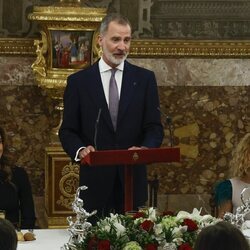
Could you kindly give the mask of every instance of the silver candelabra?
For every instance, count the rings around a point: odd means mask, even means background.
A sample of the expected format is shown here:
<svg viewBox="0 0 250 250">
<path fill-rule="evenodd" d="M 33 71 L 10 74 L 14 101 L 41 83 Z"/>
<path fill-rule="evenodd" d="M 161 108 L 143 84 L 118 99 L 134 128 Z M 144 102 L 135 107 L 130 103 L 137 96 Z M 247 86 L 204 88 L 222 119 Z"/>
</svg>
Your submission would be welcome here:
<svg viewBox="0 0 250 250">
<path fill-rule="evenodd" d="M 89 187 L 85 186 L 80 186 L 77 190 L 76 192 L 75 199 L 72 204 L 72 208 L 73 210 L 76 214 L 76 216 L 75 221 L 71 216 L 67 217 L 67 222 L 68 220 L 69 226 L 68 230 L 70 233 L 70 237 L 68 243 L 64 244 L 64 246 L 60 248 L 62 249 L 60 250 L 77 250 L 77 244 L 78 244 L 84 240 L 88 231 L 92 226 L 92 224 L 91 223 L 87 221 L 89 217 L 93 216 L 97 211 L 95 210 L 90 213 L 86 211 L 83 207 L 84 204 L 82 199 L 78 196 L 80 196 L 80 192 L 85 190 Z"/>
<path fill-rule="evenodd" d="M 247 218 L 247 215 L 250 214 L 250 197 L 249 195 L 250 189 L 249 187 L 243 189 L 240 196 L 243 205 L 239 206 L 236 210 L 235 214 L 228 212 L 226 212 L 223 219 L 238 227 L 240 229 L 242 229 L 244 222 L 248 219 L 250 218 Z"/>
</svg>

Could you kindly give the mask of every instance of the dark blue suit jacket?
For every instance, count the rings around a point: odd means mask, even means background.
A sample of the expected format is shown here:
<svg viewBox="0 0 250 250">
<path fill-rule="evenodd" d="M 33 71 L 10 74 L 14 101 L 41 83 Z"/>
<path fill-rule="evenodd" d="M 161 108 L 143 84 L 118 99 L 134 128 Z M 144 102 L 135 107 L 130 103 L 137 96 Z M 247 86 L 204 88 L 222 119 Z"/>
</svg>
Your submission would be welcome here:
<svg viewBox="0 0 250 250">
<path fill-rule="evenodd" d="M 68 77 L 68 81 L 64 95 L 64 110 L 63 121 L 59 133 L 60 140 L 65 151 L 66 151 L 73 160 L 78 149 L 83 146 L 94 145 L 95 129 L 96 122 L 99 111 L 101 108 L 101 113 L 98 125 L 98 130 L 96 142 L 98 150 L 117 149 L 126 149 L 132 146 L 143 146 L 151 148 L 160 147 L 163 137 L 163 130 L 160 119 L 159 105 L 159 101 L 155 76 L 153 72 L 131 64 L 125 60 L 118 115 L 117 129 L 114 131 L 103 89 L 98 64 L 97 62 L 90 67 L 73 74 Z M 114 185 L 115 178 L 118 176 L 123 184 L 124 179 L 122 166 L 96 167 L 90 167 L 86 166 L 80 168 L 80 185 L 87 185 L 89 189 L 83 192 L 85 205 L 83 206 L 88 209 L 94 209 L 103 205 L 105 202 Z M 147 199 L 147 176 L 145 166 L 134 167 L 134 202 L 135 206 L 143 204 Z"/>
</svg>

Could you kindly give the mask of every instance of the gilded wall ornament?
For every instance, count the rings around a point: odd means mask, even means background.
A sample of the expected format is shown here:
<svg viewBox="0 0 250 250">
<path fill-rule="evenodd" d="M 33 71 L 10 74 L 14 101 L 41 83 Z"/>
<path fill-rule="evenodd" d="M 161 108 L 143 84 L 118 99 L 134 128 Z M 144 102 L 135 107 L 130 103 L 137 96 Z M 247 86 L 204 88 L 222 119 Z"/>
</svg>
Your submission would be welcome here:
<svg viewBox="0 0 250 250">
<path fill-rule="evenodd" d="M 59 111 L 60 111 L 61 117 L 63 108 L 62 100 L 64 89 L 66 85 L 67 77 L 71 74 L 90 65 L 99 57 L 100 53 L 95 40 L 98 33 L 98 28 L 103 18 L 106 14 L 106 9 L 100 8 L 81 7 L 81 0 L 63 0 L 59 3 L 49 6 L 34 6 L 33 12 L 28 15 L 28 19 L 39 24 L 41 28 L 41 39 L 36 39 L 34 43 L 36 59 L 32 65 L 32 68 L 38 85 L 45 89 L 52 98 L 58 101 L 58 105 L 54 108 Z M 54 143 L 58 141 L 58 130 L 61 123 L 61 119 L 58 126 L 53 129 L 51 139 Z"/>
</svg>

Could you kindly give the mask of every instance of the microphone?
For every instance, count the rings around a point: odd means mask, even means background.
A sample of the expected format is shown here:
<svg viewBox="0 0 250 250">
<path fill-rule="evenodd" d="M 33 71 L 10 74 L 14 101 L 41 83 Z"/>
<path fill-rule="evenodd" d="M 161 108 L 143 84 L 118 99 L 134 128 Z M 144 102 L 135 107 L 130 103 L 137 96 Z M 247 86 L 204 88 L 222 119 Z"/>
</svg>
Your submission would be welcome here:
<svg viewBox="0 0 250 250">
<path fill-rule="evenodd" d="M 173 147 L 174 138 L 173 137 L 173 127 L 172 118 L 164 113 L 164 112 L 161 111 L 159 107 L 157 108 L 162 116 L 163 114 L 165 118 L 165 124 L 167 124 L 170 136 L 170 146 Z"/>
<path fill-rule="evenodd" d="M 173 137 L 174 139 L 173 134 L 173 127 L 172 118 L 169 116 L 167 116 L 166 119 L 166 123 L 167 123 L 170 135 L 170 146 L 173 147 L 173 142 L 174 141 Z"/>
<path fill-rule="evenodd" d="M 100 107 L 98 113 L 97 118 L 95 123 L 95 127 L 94 140 L 94 146 L 97 151 L 97 141 L 98 127 L 99 122 L 102 109 Z"/>
</svg>

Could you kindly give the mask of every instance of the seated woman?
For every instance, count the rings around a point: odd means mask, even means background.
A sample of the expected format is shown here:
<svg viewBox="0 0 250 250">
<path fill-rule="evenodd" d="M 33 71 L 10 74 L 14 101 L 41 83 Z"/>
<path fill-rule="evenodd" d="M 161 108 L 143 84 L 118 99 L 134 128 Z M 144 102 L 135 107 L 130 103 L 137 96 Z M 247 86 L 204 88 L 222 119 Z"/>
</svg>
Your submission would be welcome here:
<svg viewBox="0 0 250 250">
<path fill-rule="evenodd" d="M 5 218 L 12 222 L 12 223 L 16 228 L 27 229 L 33 229 L 35 225 L 35 214 L 33 198 L 32 194 L 31 187 L 26 171 L 22 167 L 14 166 L 10 166 L 4 154 L 4 147 L 5 143 L 4 139 L 4 132 L 2 128 L 0 128 L 0 210 L 3 210 L 5 213 Z"/>
<path fill-rule="evenodd" d="M 250 187 L 250 133 L 247 133 L 240 141 L 233 153 L 233 157 L 230 163 L 230 170 L 232 178 L 223 181 L 218 184 L 215 188 L 215 201 L 217 206 L 218 212 L 218 217 L 223 218 L 224 214 L 227 212 L 235 213 L 237 207 L 243 205 L 241 199 L 240 194 L 244 188 Z"/>
</svg>

